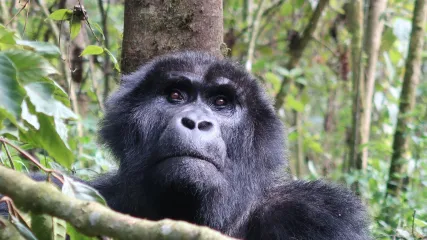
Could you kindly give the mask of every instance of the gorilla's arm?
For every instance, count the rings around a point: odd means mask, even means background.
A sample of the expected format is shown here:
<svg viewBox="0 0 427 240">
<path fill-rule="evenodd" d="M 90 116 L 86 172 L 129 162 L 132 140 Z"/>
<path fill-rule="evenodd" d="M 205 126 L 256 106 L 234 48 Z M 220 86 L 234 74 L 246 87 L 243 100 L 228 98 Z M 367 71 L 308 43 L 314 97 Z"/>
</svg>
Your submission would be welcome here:
<svg viewBox="0 0 427 240">
<path fill-rule="evenodd" d="M 287 183 L 272 190 L 258 206 L 252 214 L 249 220 L 246 239 L 293 239 L 342 240 L 346 239 L 350 240 L 361 240 L 370 239 L 368 231 L 366 213 L 364 208 L 360 201 L 348 190 L 319 181 L 309 182 L 297 181 Z"/>
</svg>

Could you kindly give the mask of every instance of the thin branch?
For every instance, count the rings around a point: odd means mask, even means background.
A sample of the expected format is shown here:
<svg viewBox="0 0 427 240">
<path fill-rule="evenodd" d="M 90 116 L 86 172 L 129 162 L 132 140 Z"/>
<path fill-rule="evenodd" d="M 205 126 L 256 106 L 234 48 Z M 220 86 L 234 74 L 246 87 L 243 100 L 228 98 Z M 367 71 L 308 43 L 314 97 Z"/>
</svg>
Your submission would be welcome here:
<svg viewBox="0 0 427 240">
<path fill-rule="evenodd" d="M 40 6 L 42 10 L 44 15 L 45 15 L 47 22 L 48 20 L 49 25 L 53 32 L 55 36 L 55 40 L 58 45 L 59 45 L 60 34 L 60 30 L 59 29 L 52 19 L 49 18 L 49 11 L 45 4 L 44 0 L 37 0 L 36 3 Z"/>
<path fill-rule="evenodd" d="M 41 170 L 49 174 L 51 174 L 56 178 L 62 183 L 64 182 L 63 178 L 60 176 L 63 174 L 55 170 L 53 170 L 46 168 L 42 165 L 31 155 L 7 139 L 0 137 L 0 141 L 4 146 L 8 155 L 9 159 L 10 154 L 7 149 L 7 145 L 11 146 L 13 148 L 29 160 Z M 14 163 L 11 163 L 12 167 L 13 166 L 12 164 Z"/>
<path fill-rule="evenodd" d="M 5 25 L 6 26 L 7 26 L 21 13 L 26 7 L 30 2 L 30 0 L 27 0 L 24 4 L 18 11 Z M 25 26 L 24 29 L 25 31 Z"/>
<path fill-rule="evenodd" d="M 368 59 L 364 69 L 365 77 L 364 76 L 365 86 L 364 92 L 366 93 L 364 99 L 362 99 L 365 107 L 361 115 L 361 145 L 366 145 L 369 141 L 372 110 L 372 104 L 376 78 L 375 77 L 378 58 L 384 24 L 384 21 L 379 18 L 386 8 L 387 0 L 371 0 L 369 5 L 368 22 L 366 28 L 366 33 L 364 37 L 364 52 Z M 368 147 L 363 147 L 362 152 L 362 169 L 366 170 L 368 162 Z"/>
<path fill-rule="evenodd" d="M 5 142 L 3 142 L 3 145 L 9 161 L 9 163 L 12 169 L 16 169 L 15 168 L 11 155 Z"/>
<path fill-rule="evenodd" d="M 338 58 L 339 56 L 340 55 L 325 43 L 319 39 L 317 37 L 313 36 L 313 40 L 314 40 L 325 48 L 330 51 L 333 55 L 334 56 Z"/>
<path fill-rule="evenodd" d="M 286 1 L 284 0 L 280 0 L 275 3 L 272 4 L 263 11 L 262 17 L 266 17 L 270 16 L 275 13 L 275 11 Z M 241 30 L 239 34 L 236 35 L 236 39 L 238 39 L 243 35 L 249 30 L 253 28 L 253 21 L 251 24 L 245 27 Z"/>
<path fill-rule="evenodd" d="M 261 0 L 257 13 L 253 22 L 253 26 L 250 39 L 247 56 L 246 65 L 245 63 L 246 70 L 250 72 L 252 67 L 253 57 L 255 49 L 255 45 L 258 34 L 260 23 L 263 11 L 265 1 Z"/>
</svg>

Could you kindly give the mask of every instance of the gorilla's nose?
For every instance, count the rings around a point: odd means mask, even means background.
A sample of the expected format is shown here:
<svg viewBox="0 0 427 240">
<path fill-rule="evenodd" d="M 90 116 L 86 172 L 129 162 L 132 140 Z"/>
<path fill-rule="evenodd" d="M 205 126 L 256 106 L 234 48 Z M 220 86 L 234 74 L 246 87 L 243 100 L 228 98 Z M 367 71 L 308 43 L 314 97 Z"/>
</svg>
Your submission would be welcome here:
<svg viewBox="0 0 427 240">
<path fill-rule="evenodd" d="M 181 124 L 185 127 L 191 130 L 195 129 L 197 127 L 198 130 L 203 131 L 209 131 L 213 128 L 213 124 L 211 121 L 207 120 L 195 120 L 193 117 L 193 119 L 190 117 L 183 117 L 181 120 Z"/>
</svg>

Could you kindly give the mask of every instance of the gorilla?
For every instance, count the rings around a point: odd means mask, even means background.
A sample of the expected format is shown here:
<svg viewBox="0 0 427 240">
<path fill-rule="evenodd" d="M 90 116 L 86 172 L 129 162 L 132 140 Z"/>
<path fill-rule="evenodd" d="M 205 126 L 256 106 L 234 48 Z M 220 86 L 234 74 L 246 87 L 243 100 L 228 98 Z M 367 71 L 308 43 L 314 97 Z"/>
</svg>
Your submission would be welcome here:
<svg viewBox="0 0 427 240">
<path fill-rule="evenodd" d="M 112 209 L 132 216 L 154 220 L 167 218 L 187 221 L 195 224 L 207 226 L 233 237 L 247 239 L 350 239 L 355 240 L 370 239 L 367 214 L 363 205 L 349 190 L 320 181 L 292 181 L 286 172 L 286 152 L 284 128 L 270 101 L 256 79 L 238 65 L 228 60 L 220 60 L 208 54 L 199 52 L 182 52 L 159 57 L 140 67 L 136 72 L 123 77 L 121 85 L 106 103 L 106 112 L 100 126 L 100 140 L 119 161 L 119 168 L 116 172 L 105 175 L 89 183 L 103 195 Z"/>
</svg>

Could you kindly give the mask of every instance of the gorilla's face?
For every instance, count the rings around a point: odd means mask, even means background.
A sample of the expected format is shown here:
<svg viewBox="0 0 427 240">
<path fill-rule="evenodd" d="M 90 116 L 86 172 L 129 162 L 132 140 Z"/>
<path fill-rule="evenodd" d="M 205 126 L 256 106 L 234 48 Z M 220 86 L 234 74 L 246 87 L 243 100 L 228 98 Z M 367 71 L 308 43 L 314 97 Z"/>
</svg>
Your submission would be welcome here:
<svg viewBox="0 0 427 240">
<path fill-rule="evenodd" d="M 209 190 L 228 186 L 235 178 L 248 177 L 251 171 L 257 169 L 257 173 L 270 170 L 283 161 L 283 147 L 281 125 L 268 101 L 254 79 L 242 69 L 227 61 L 220 61 L 205 54 L 193 53 L 184 53 L 158 59 L 144 66 L 133 74 L 124 78 L 121 88 L 112 96 L 107 105 L 107 113 L 101 131 L 101 136 L 120 160 L 120 170 L 123 174 L 134 176 L 135 180 L 145 179 L 144 184 L 150 184 L 160 189 L 167 188 L 190 189 L 190 191 Z M 258 178 L 263 176 L 252 176 Z"/>
<path fill-rule="evenodd" d="M 158 131 L 151 141 L 156 147 L 148 157 L 146 170 L 149 176 L 164 184 L 186 183 L 184 185 L 202 184 L 206 186 L 218 186 L 223 184 L 224 172 L 228 159 L 226 143 L 231 137 L 229 133 L 234 131 L 233 126 L 241 122 L 244 114 L 238 100 L 236 88 L 229 79 L 214 76 L 207 78 L 208 66 L 203 66 L 199 69 L 190 68 L 186 69 L 172 70 L 152 75 L 152 78 L 145 79 L 154 83 L 148 89 L 155 94 L 142 107 L 137 109 L 137 118 L 148 111 L 156 117 Z M 154 119 L 146 119 L 151 122 Z"/>
</svg>

